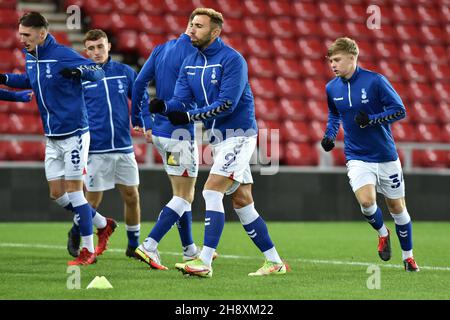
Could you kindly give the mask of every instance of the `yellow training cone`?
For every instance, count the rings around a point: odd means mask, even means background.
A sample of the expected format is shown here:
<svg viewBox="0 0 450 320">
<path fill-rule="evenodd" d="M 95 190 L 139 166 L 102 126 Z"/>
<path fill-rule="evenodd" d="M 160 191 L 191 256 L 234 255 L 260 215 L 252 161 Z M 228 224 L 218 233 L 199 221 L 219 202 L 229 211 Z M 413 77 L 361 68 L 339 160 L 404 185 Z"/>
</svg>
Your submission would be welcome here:
<svg viewBox="0 0 450 320">
<path fill-rule="evenodd" d="M 100 276 L 96 276 L 89 284 L 87 287 L 87 289 L 112 289 L 113 287 L 107 279 L 103 276 L 99 277 Z"/>
</svg>

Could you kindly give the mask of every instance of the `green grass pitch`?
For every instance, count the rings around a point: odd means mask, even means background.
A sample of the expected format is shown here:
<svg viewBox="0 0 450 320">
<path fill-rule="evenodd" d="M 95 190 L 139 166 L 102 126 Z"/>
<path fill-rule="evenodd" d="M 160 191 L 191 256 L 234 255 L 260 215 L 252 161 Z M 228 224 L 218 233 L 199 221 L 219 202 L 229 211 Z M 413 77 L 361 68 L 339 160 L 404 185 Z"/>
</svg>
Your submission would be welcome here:
<svg viewBox="0 0 450 320">
<path fill-rule="evenodd" d="M 211 280 L 184 276 L 172 266 L 181 260 L 181 247 L 177 231 L 173 228 L 160 244 L 159 248 L 164 265 L 170 267 L 168 271 L 150 270 L 144 263 L 125 257 L 126 237 L 124 223 L 119 223 L 119 227 L 111 238 L 110 249 L 98 258 L 97 264 L 80 268 L 81 289 L 67 289 L 67 282 L 72 273 L 67 273 L 67 262 L 71 258 L 65 248 L 69 223 L 0 223 L 0 299 L 126 299 L 173 300 L 220 299 L 241 300 L 362 299 L 450 299 L 450 271 L 449 254 L 450 242 L 450 222 L 417 222 L 413 223 L 414 243 L 414 255 L 421 269 L 419 273 L 408 273 L 403 270 L 399 244 L 395 232 L 391 238 L 393 253 L 392 261 L 384 262 L 379 259 L 376 251 L 377 241 L 376 233 L 366 223 L 362 222 L 309 222 L 305 223 L 285 222 L 269 222 L 268 226 L 273 240 L 280 254 L 289 264 L 292 270 L 284 276 L 252 278 L 246 275 L 256 270 L 264 261 L 263 256 L 253 244 L 239 223 L 227 222 L 218 249 L 219 257 L 213 264 L 214 274 Z M 115 288 L 107 290 L 85 289 L 94 276 L 105 276 Z M 193 226 L 194 238 L 200 246 L 203 239 L 203 224 L 195 222 Z M 141 231 L 141 240 L 145 238 L 152 225 L 144 222 Z M 389 229 L 394 230 L 393 224 L 388 224 Z"/>
</svg>

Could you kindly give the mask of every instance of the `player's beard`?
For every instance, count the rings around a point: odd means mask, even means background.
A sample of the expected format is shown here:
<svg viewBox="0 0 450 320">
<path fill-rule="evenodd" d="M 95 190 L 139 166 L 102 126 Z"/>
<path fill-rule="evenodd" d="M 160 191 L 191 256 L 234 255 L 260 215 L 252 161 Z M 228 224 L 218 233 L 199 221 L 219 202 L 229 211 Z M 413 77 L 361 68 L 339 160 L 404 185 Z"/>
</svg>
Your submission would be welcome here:
<svg viewBox="0 0 450 320">
<path fill-rule="evenodd" d="M 206 45 L 210 42 L 212 38 L 212 34 L 210 33 L 202 39 L 197 39 L 196 42 L 192 42 L 193 46 L 198 48 L 200 49 L 204 49 Z"/>
</svg>

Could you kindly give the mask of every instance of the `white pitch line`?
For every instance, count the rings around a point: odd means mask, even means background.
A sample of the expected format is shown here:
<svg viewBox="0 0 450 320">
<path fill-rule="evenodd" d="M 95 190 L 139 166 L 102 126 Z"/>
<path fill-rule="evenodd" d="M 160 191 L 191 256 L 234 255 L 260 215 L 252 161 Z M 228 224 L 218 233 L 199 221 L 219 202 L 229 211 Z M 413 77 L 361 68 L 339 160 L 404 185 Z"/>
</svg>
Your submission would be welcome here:
<svg viewBox="0 0 450 320">
<path fill-rule="evenodd" d="M 355 266 L 367 266 L 376 265 L 381 267 L 392 268 L 403 268 L 403 265 L 387 264 L 380 264 L 365 262 L 350 261 L 330 260 L 308 259 L 297 258 L 293 258 L 288 261 L 296 261 L 305 263 L 320 264 L 344 265 Z M 32 248 L 53 249 L 66 250 L 65 246 L 52 245 L 36 244 L 12 243 L 0 243 L 0 247 Z M 259 257 L 250 256 L 246 256 L 230 255 L 220 254 L 219 257 L 229 259 L 256 259 Z M 424 266 L 420 265 L 420 268 L 425 270 L 442 271 L 450 271 L 450 267 Z M 177 256 L 181 256 L 183 254 L 179 252 L 165 252 L 163 251 L 159 254 L 164 254 Z M 110 248 L 107 252 L 122 253 L 125 251 L 122 249 L 118 249 Z"/>
</svg>

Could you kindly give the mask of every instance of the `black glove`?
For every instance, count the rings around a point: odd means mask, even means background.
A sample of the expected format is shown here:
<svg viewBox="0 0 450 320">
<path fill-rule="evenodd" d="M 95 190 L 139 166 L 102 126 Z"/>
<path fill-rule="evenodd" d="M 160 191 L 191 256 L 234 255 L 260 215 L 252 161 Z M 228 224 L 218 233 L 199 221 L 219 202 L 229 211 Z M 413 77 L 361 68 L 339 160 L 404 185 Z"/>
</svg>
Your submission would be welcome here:
<svg viewBox="0 0 450 320">
<path fill-rule="evenodd" d="M 6 84 L 7 78 L 5 74 L 0 74 L 0 84 Z"/>
<path fill-rule="evenodd" d="M 61 74 L 64 78 L 73 79 L 80 79 L 82 74 L 80 70 L 76 68 L 75 69 L 65 68 L 58 73 Z"/>
<path fill-rule="evenodd" d="M 189 113 L 180 111 L 174 111 L 167 114 L 170 121 L 173 125 L 182 125 L 187 124 L 190 122 L 190 118 Z"/>
<path fill-rule="evenodd" d="M 358 111 L 360 112 L 355 116 L 355 122 L 361 127 L 359 128 L 364 128 L 368 126 L 369 124 L 369 118 L 368 114 L 362 111 Z"/>
<path fill-rule="evenodd" d="M 151 100 L 149 104 L 149 109 L 150 113 L 160 113 L 164 112 L 166 108 L 163 100 L 160 100 L 155 98 Z"/>
<path fill-rule="evenodd" d="M 331 151 L 335 146 L 334 141 L 331 139 L 327 137 L 324 137 L 321 142 L 322 148 L 327 152 Z"/>
</svg>

